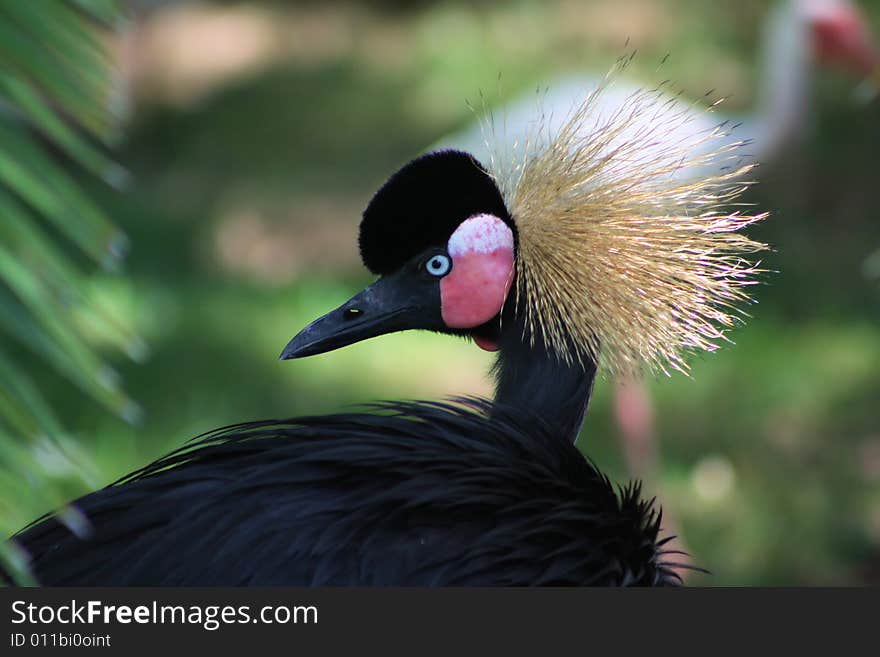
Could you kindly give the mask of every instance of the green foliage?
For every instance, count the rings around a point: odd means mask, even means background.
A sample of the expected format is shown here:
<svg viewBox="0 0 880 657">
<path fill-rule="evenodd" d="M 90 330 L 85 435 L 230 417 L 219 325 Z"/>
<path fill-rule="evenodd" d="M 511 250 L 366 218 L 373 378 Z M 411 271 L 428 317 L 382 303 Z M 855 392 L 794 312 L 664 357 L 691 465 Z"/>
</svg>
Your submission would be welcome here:
<svg viewBox="0 0 880 657">
<path fill-rule="evenodd" d="M 137 408 L 120 386 L 119 378 L 93 345 L 95 335 L 136 355 L 142 350 L 136 337 L 90 297 L 89 278 L 94 269 L 114 270 L 125 250 L 126 239 L 76 178 L 84 174 L 118 184 L 125 172 L 108 157 L 104 148 L 114 138 L 117 120 L 112 109 L 110 57 L 102 36 L 120 19 L 115 0 L 53 0 L 49 2 L 5 2 L 0 5 L 0 337 L 0 464 L 5 480 L 15 471 L 48 483 L 54 476 L 53 458 L 77 464 L 78 479 L 89 482 L 87 464 L 79 458 L 76 443 L 69 438 L 34 375 L 47 368 L 121 418 L 134 419 Z M 63 503 L 52 486 L 34 485 L 35 497 L 45 504 L 55 506 Z M 0 552 L 0 558 L 20 574 L 21 559 L 6 545 Z"/>
<path fill-rule="evenodd" d="M 27 350 L 40 357 L 44 363 L 115 413 L 130 417 L 135 407 L 120 387 L 116 377 L 88 341 L 85 315 L 119 343 L 134 348 L 137 342 L 101 309 L 90 303 L 86 286 L 88 273 L 95 265 L 114 269 L 127 240 L 77 182 L 74 172 L 78 168 L 108 180 L 119 179 L 121 170 L 106 156 L 101 143 L 113 137 L 116 120 L 108 104 L 111 97 L 108 53 L 98 31 L 118 20 L 114 2 L 89 1 L 65 2 L 59 0 L 47 3 L 3 3 L 0 7 L 0 247 L 0 330 L 5 338 L 0 349 L 0 426 L 19 438 L 59 437 L 62 427 L 29 374 L 17 364 L 16 351 Z"/>
</svg>

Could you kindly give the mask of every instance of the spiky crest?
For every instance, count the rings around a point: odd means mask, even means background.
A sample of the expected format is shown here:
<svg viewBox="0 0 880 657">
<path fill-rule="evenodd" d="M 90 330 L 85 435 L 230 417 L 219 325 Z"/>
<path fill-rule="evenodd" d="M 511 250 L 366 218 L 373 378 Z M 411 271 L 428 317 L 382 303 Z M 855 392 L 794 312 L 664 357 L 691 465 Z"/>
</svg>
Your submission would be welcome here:
<svg viewBox="0 0 880 657">
<path fill-rule="evenodd" d="M 733 141 L 724 123 L 702 131 L 694 123 L 701 113 L 714 109 L 685 105 L 659 87 L 637 91 L 611 111 L 599 102 L 630 58 L 623 58 L 552 135 L 548 129 L 551 117 L 543 115 L 524 142 L 511 146 L 483 127 L 492 155 L 487 167 L 500 189 L 518 231 L 517 307 L 526 314 L 526 326 L 532 340 L 539 336 L 565 361 L 592 359 L 607 373 L 626 373 L 646 369 L 687 371 L 687 352 L 714 350 L 743 313 L 737 307 L 750 300 L 747 288 L 755 283 L 760 264 L 747 259 L 768 247 L 740 231 L 767 216 L 730 208 L 751 183 L 743 179 L 755 165 L 737 165 L 744 142 Z"/>
</svg>

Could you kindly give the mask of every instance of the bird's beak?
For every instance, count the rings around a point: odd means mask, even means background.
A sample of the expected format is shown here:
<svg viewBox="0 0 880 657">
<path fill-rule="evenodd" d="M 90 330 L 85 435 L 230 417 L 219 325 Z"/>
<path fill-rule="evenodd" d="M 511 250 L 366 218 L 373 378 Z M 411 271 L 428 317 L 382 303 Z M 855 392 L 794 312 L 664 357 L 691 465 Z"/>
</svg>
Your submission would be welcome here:
<svg viewBox="0 0 880 657">
<path fill-rule="evenodd" d="M 282 360 L 306 357 L 334 350 L 376 336 L 409 329 L 432 328 L 439 311 L 439 287 L 427 288 L 413 277 L 399 273 L 384 276 L 357 294 L 339 307 L 314 321 L 299 332 L 287 345 L 280 356 Z"/>
<path fill-rule="evenodd" d="M 880 50 L 867 24 L 857 15 L 854 20 L 858 21 L 854 27 L 844 40 L 843 45 L 844 51 L 849 60 L 851 67 L 855 73 L 862 76 L 863 84 L 872 86 L 875 90 L 880 82 Z"/>
<path fill-rule="evenodd" d="M 854 98 L 857 104 L 866 105 L 873 102 L 880 94 L 880 51 L 875 50 L 871 52 L 867 51 L 864 52 L 864 67 L 866 75 L 856 88 L 854 94 Z"/>
</svg>

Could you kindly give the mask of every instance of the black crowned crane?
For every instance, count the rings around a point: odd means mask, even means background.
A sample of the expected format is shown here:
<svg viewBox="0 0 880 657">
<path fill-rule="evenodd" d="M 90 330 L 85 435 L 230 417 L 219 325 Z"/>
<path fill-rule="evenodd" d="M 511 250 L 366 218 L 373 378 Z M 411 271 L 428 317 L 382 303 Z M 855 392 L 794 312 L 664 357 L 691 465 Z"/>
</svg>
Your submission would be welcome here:
<svg viewBox="0 0 880 657">
<path fill-rule="evenodd" d="M 55 585 L 654 585 L 677 581 L 660 533 L 660 515 L 634 485 L 617 490 L 574 445 L 598 368 L 613 372 L 645 367 L 684 369 L 687 351 L 712 349 L 734 321 L 730 308 L 744 299 L 756 269 L 745 257 L 763 247 L 737 231 L 763 216 L 722 210 L 741 189 L 721 175 L 682 185 L 669 175 L 692 151 L 693 144 L 659 152 L 649 144 L 688 116 L 667 117 L 636 139 L 626 137 L 628 124 L 661 107 L 664 99 L 647 91 L 633 96 L 586 138 L 580 130 L 601 92 L 591 95 L 552 141 L 490 169 L 460 150 L 431 153 L 406 165 L 386 182 L 366 208 L 360 228 L 361 257 L 378 280 L 347 302 L 304 328 L 283 350 L 282 359 L 307 357 L 393 331 L 424 329 L 471 338 L 481 347 L 498 351 L 495 400 L 385 403 L 369 412 L 247 423 L 211 432 L 108 487 L 71 503 L 84 520 L 73 531 L 54 516 L 41 518 L 14 537 L 39 583 Z"/>
</svg>

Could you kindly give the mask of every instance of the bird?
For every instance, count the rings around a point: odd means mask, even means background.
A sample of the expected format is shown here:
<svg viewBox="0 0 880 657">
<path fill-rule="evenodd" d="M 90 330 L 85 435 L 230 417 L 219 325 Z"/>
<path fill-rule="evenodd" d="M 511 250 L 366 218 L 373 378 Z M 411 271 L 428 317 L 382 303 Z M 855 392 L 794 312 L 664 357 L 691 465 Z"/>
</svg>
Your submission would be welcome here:
<svg viewBox="0 0 880 657">
<path fill-rule="evenodd" d="M 875 83 L 880 82 L 880 54 L 865 18 L 852 0 L 781 0 L 769 12 L 765 21 L 759 55 L 758 103 L 752 114 L 723 116 L 717 107 L 710 113 L 690 113 L 691 120 L 664 134 L 668 144 L 659 144 L 660 149 L 711 130 L 725 121 L 736 128 L 727 132 L 729 141 L 747 143 L 750 148 L 738 150 L 744 161 L 767 163 L 796 143 L 806 131 L 811 97 L 811 78 L 816 65 L 840 69 Z M 579 105 L 585 91 L 600 86 L 603 76 L 573 73 L 542 81 L 537 92 L 528 92 L 491 113 L 497 116 L 490 122 L 480 119 L 451 134 L 438 138 L 428 149 L 458 148 L 484 159 L 502 146 L 509 148 L 528 139 L 542 138 L 557 131 Z M 603 92 L 601 102 L 594 108 L 595 116 L 612 113 L 631 95 L 640 91 L 643 85 L 630 79 L 620 78 Z M 665 85 L 669 103 L 661 110 L 669 115 L 688 111 L 694 102 Z M 702 161 L 694 160 L 689 167 L 680 167 L 675 174 L 684 178 L 708 175 L 700 168 L 711 163 L 711 159 Z M 717 143 L 706 142 L 699 148 L 707 152 L 717 148 Z M 636 133 L 645 126 L 637 122 L 627 128 Z M 658 116 L 643 116 L 644 124 L 656 120 Z M 593 126 L 585 124 L 582 129 L 591 130 Z M 487 125 L 492 133 L 487 140 Z"/>
<path fill-rule="evenodd" d="M 781 0 L 767 13 L 758 56 L 760 71 L 758 104 L 752 114 L 724 116 L 717 105 L 711 113 L 690 113 L 691 120 L 681 124 L 678 130 L 665 132 L 658 148 L 668 148 L 683 139 L 697 140 L 725 121 L 731 126 L 726 138 L 744 162 L 769 164 L 799 143 L 807 129 L 811 95 L 811 78 L 816 65 L 837 69 L 877 82 L 880 71 L 880 55 L 863 14 L 851 0 Z M 601 84 L 601 75 L 570 74 L 542 81 L 540 91 L 526 93 L 463 128 L 436 140 L 428 149 L 459 148 L 487 159 L 500 149 L 513 151 L 524 141 L 544 138 L 565 122 L 586 91 Z M 642 379 L 624 377 L 614 388 L 613 409 L 627 466 L 632 476 L 651 477 L 656 473 L 658 455 L 651 397 Z M 596 115 L 614 113 L 627 97 L 639 91 L 641 85 L 632 80 L 620 79 L 603 93 Z M 730 165 L 709 157 L 679 168 L 672 174 L 683 180 L 714 174 L 706 168 Z M 688 111 L 693 102 L 670 90 L 667 84 L 668 102 L 661 111 L 670 115 Z M 696 148 L 705 152 L 717 148 L 717 144 L 710 140 Z M 628 128 L 635 134 L 646 126 L 635 122 Z M 645 125 L 658 117 L 644 115 Z M 585 124 L 582 129 L 590 131 L 593 127 Z"/>
<path fill-rule="evenodd" d="M 579 127 L 592 120 L 597 94 L 590 95 L 550 144 L 535 146 L 516 160 L 490 165 L 461 150 L 442 150 L 418 156 L 389 177 L 364 209 L 358 239 L 362 260 L 377 280 L 297 333 L 280 354 L 283 360 L 305 358 L 396 331 L 427 330 L 463 338 L 496 353 L 494 398 L 383 402 L 356 412 L 244 423 L 212 431 L 102 489 L 71 502 L 67 514 L 43 516 L 11 538 L 37 583 L 48 585 L 536 586 L 540 585 L 649 586 L 679 583 L 674 556 L 662 531 L 662 510 L 633 483 L 616 487 L 575 444 L 597 374 L 643 367 L 686 371 L 690 352 L 715 349 L 734 325 L 762 268 L 754 256 L 766 247 L 743 232 L 767 214 L 727 208 L 745 186 L 728 174 L 681 185 L 667 175 L 692 152 L 688 144 L 660 153 L 644 147 L 652 135 L 629 139 L 626 125 L 663 105 L 663 98 L 648 90 L 629 99 L 613 119 L 584 139 Z M 656 123 L 656 131 L 675 130 L 677 123 Z M 442 365 L 425 363 L 425 374 Z"/>
</svg>

